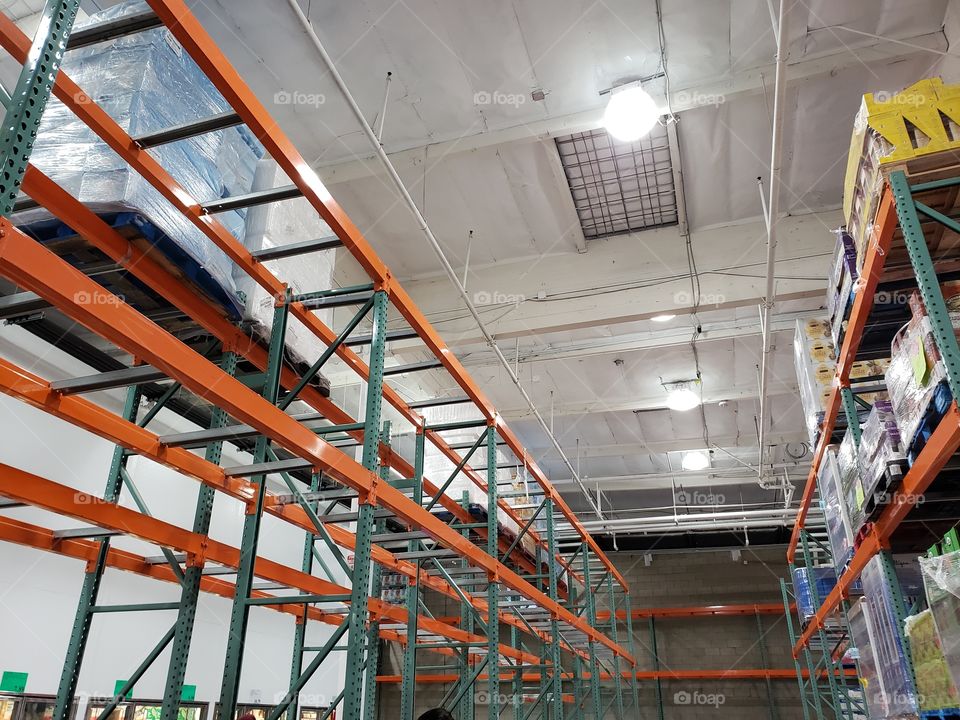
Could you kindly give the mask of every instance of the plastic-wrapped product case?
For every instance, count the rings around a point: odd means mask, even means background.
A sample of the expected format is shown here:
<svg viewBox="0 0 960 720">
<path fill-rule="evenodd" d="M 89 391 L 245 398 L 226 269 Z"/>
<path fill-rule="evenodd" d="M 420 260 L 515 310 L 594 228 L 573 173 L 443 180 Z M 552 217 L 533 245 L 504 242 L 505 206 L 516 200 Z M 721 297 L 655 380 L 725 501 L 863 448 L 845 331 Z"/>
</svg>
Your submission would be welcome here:
<svg viewBox="0 0 960 720">
<path fill-rule="evenodd" d="M 892 354 L 890 366 L 886 374 L 887 386 L 894 414 L 905 446 L 910 447 L 921 424 L 928 406 L 939 384 L 946 377 L 945 368 L 934 339 L 930 322 L 926 314 L 918 314 L 913 317 L 910 322 L 899 331 L 892 344 Z"/>
<path fill-rule="evenodd" d="M 927 600 L 936 628 L 941 650 L 955 685 L 960 686 L 960 552 L 955 552 L 936 557 L 919 559 Z"/>
<path fill-rule="evenodd" d="M 857 456 L 863 493 L 865 499 L 878 495 L 886 495 L 898 486 L 906 469 L 906 456 L 890 400 L 881 399 L 875 401 L 866 421 L 862 427 L 860 444 L 857 450 Z"/>
<path fill-rule="evenodd" d="M 866 598 L 861 598 L 852 604 L 848 613 L 850 634 L 856 650 L 860 680 L 870 718 L 886 718 L 887 706 L 877 672 L 877 664 L 868 628 L 868 617 L 869 611 L 866 605 Z"/>
<path fill-rule="evenodd" d="M 134 171 L 61 102 L 52 98 L 43 116 L 30 162 L 97 213 L 136 212 L 161 231 L 163 238 L 156 245 L 161 252 L 172 243 L 172 255 L 182 251 L 197 268 L 189 274 L 200 284 L 220 287 L 233 306 L 225 308 L 236 317 L 241 306 L 234 287 L 232 261 Z M 225 112 L 229 106 L 205 75 L 166 29 L 152 29 L 72 51 L 66 54 L 62 69 L 132 137 Z M 250 192 L 256 160 L 262 155 L 262 148 L 247 129 L 240 126 L 152 148 L 151 154 L 191 196 L 201 202 Z M 120 4 L 90 17 L 93 24 L 147 9 L 145 1 Z M 238 239 L 242 239 L 244 223 L 242 211 L 218 213 L 217 217 Z M 18 225 L 27 225 L 50 218 L 48 211 L 41 208 L 20 212 L 14 219 Z M 222 295 L 205 287 L 211 296 Z"/>
<path fill-rule="evenodd" d="M 848 307 L 852 299 L 853 288 L 858 278 L 856 247 L 853 238 L 841 227 L 836 231 L 837 242 L 827 287 L 826 308 L 830 317 L 831 331 L 831 338 L 835 346 L 839 345 Z"/>
<path fill-rule="evenodd" d="M 928 609 L 905 619 L 905 634 L 908 640 L 917 683 L 918 698 L 921 711 L 931 711 L 960 707 L 960 695 L 951 675 L 941 646 L 932 611 Z"/>
<path fill-rule="evenodd" d="M 867 563 L 861 574 L 867 618 L 867 627 L 876 662 L 877 677 L 887 712 L 879 717 L 915 717 L 918 713 L 918 700 L 911 672 L 909 659 L 901 637 L 901 629 L 895 613 L 891 589 L 885 579 L 881 556 L 875 556 Z"/>
<path fill-rule="evenodd" d="M 794 344 L 795 364 L 802 407 L 805 421 L 811 441 L 815 443 L 824 417 L 826 402 L 831 390 L 836 368 L 835 349 L 830 333 L 829 321 L 823 319 L 797 320 Z"/>
<path fill-rule="evenodd" d="M 832 445 L 827 447 L 818 474 L 818 486 L 834 563 L 837 568 L 844 568 L 852 553 L 854 535 L 847 512 L 846 502 L 842 490 L 842 484 L 837 456 L 837 446 Z"/>
<path fill-rule="evenodd" d="M 863 502 L 864 498 L 857 453 L 856 444 L 852 433 L 848 430 L 845 434 L 837 450 L 836 458 L 840 484 L 840 494 L 846 506 L 846 515 L 850 525 L 851 532 L 855 536 L 866 519 L 863 510 Z"/>
</svg>

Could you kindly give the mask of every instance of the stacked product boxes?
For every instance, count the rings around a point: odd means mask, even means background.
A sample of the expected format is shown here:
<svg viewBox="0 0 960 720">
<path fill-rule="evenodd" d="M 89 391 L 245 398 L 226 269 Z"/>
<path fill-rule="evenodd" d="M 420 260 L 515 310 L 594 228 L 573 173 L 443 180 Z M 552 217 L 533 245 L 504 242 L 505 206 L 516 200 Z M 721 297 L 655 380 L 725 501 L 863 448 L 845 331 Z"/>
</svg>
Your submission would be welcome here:
<svg viewBox="0 0 960 720">
<path fill-rule="evenodd" d="M 824 319 L 797 320 L 794 346 L 795 360 L 800 396 L 806 425 L 812 443 L 816 442 L 824 416 L 836 369 L 835 348 L 832 340 L 829 322 Z"/>
<path fill-rule="evenodd" d="M 831 339 L 834 345 L 839 347 L 841 341 L 848 308 L 852 302 L 855 284 L 858 278 L 857 255 L 854 240 L 843 228 L 836 231 L 837 242 L 827 288 L 826 306 L 831 328 Z"/>
<path fill-rule="evenodd" d="M 890 494 L 898 487 L 907 468 L 906 457 L 890 400 L 877 398 L 862 429 L 860 443 L 857 449 L 857 461 L 860 472 L 860 490 L 856 492 L 857 514 L 869 519 L 875 510 L 890 500 Z"/>
</svg>

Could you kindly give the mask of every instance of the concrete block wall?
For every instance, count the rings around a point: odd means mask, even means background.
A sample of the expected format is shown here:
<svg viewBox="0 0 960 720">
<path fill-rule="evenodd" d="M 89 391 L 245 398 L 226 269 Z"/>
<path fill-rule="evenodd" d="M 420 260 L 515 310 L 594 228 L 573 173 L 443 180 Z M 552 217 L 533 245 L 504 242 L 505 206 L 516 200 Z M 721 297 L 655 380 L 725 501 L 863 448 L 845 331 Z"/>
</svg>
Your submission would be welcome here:
<svg viewBox="0 0 960 720">
<path fill-rule="evenodd" d="M 787 572 L 784 547 L 742 548 L 737 556 L 729 550 L 651 553 L 648 565 L 643 553 L 609 553 L 612 560 L 630 584 L 632 607 L 638 608 L 781 602 L 780 580 Z M 756 615 L 702 618 L 662 618 L 655 620 L 660 669 L 760 669 L 762 664 Z M 670 720 L 737 717 L 743 720 L 791 720 L 802 718 L 796 679 L 770 681 L 774 708 L 771 712 L 767 683 L 763 680 L 693 681 L 663 681 L 662 688 L 664 717 Z M 793 669 L 784 615 L 760 615 L 769 668 Z M 635 651 L 641 671 L 653 669 L 649 625 L 645 618 L 634 622 Z M 422 684 L 417 686 L 417 713 L 437 705 L 450 685 Z M 379 694 L 379 718 L 395 718 L 399 703 L 399 685 L 382 685 Z M 655 683 L 646 680 L 640 684 L 641 718 L 657 718 Z M 400 674 L 402 656 L 400 647 L 392 644 L 384 648 L 382 673 Z M 432 611 L 450 615 L 459 613 L 458 606 L 438 599 L 430 604 Z M 421 653 L 419 662 L 436 666 L 445 660 L 434 653 Z M 597 596 L 598 611 L 608 609 L 605 592 Z M 477 705 L 477 718 L 486 718 L 486 707 Z M 626 630 L 620 625 L 620 641 L 625 642 Z M 449 673 L 457 673 L 451 657 Z M 510 710 L 503 717 L 512 717 Z"/>
</svg>

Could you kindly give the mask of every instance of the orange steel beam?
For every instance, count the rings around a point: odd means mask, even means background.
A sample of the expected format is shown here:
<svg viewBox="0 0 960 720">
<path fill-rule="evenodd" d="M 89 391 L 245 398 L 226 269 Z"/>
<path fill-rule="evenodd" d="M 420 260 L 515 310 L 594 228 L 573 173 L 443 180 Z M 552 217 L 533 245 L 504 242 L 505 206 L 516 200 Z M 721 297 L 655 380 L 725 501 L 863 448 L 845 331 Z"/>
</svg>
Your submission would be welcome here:
<svg viewBox="0 0 960 720">
<path fill-rule="evenodd" d="M 899 489 L 874 525 L 872 531 L 856 551 L 848 567 L 810 621 L 794 647 L 793 654 L 796 658 L 812 637 L 848 595 L 850 586 L 857 579 L 868 562 L 879 552 L 888 547 L 890 537 L 960 446 L 960 411 L 954 401 L 912 466 L 904 477 Z"/>
<path fill-rule="evenodd" d="M 146 150 L 140 149 L 132 138 L 95 103 L 90 100 L 65 72 L 61 71 L 56 78 L 54 94 L 191 222 L 255 281 L 275 297 L 282 297 L 286 286 L 261 263 L 213 216 L 204 214 L 203 209 Z M 375 261 L 371 266 L 361 263 L 372 279 L 386 289 L 401 312 L 394 296 L 397 291 L 403 293 L 373 250 L 325 189 L 319 179 L 280 131 L 186 7 L 169 17 L 171 33 L 184 32 L 183 22 L 189 22 L 191 27 L 220 59 L 241 92 L 237 97 L 252 100 L 261 113 L 255 119 L 266 124 L 249 125 L 267 149 L 281 153 L 273 156 L 349 249 L 358 257 L 358 253 Z M 0 12 L 0 43 L 20 62 L 24 63 L 31 41 L 5 14 Z M 290 312 L 318 337 L 329 345 L 337 335 L 300 303 L 293 303 Z M 410 408 L 392 388 L 383 384 L 384 397 L 415 427 L 421 426 L 422 418 Z M 626 583 L 558 495 L 557 504 L 584 536 L 625 589 Z M 343 361 L 364 379 L 369 378 L 369 369 L 357 354 L 344 345 L 336 351 Z M 500 437 L 527 463 L 535 477 L 549 483 L 533 462 L 528 459 L 521 445 L 504 426 Z M 427 437 L 456 465 L 461 458 L 436 434 L 428 432 Z M 447 366 L 451 360 L 472 385 L 465 369 L 443 344 L 444 351 L 436 356 Z M 497 504 L 520 526 L 524 522 L 509 505 L 501 501 Z M 483 490 L 486 485 L 471 467 L 463 471 Z M 348 234 L 355 233 L 360 242 L 348 243 L 342 233 Z M 339 220 L 335 220 L 326 207 L 325 201 L 337 210 Z M 215 67 L 195 56 L 195 60 L 204 70 Z M 491 407 L 488 413 L 483 409 L 488 421 L 498 417 Z M 531 536 L 544 548 L 543 540 L 533 531 Z M 271 133 L 281 136 L 283 145 L 277 145 Z M 243 105 L 234 108 L 246 121 Z M 229 101 L 233 94 L 217 86 Z M 427 330 L 435 334 L 431 325 L 421 316 Z M 188 43 L 178 36 L 185 48 Z M 404 293 L 407 302 L 413 303 Z"/>
<path fill-rule="evenodd" d="M 816 488 L 816 480 L 825 451 L 830 442 L 841 404 L 840 387 L 849 387 L 849 374 L 856 357 L 873 304 L 875 293 L 883 272 L 885 261 L 891 246 L 893 236 L 898 224 L 893 196 L 889 184 L 886 184 L 878 208 L 875 222 L 850 316 L 838 359 L 834 386 L 829 397 L 820 437 L 803 493 L 788 547 L 787 558 L 791 564 L 794 560 L 797 546 Z"/>
<path fill-rule="evenodd" d="M 637 680 L 735 680 L 796 679 L 797 673 L 795 669 L 732 669 L 730 670 L 676 670 L 638 671 L 634 673 Z M 458 682 L 461 676 L 456 674 L 418 674 L 414 677 L 417 683 L 430 684 L 440 684 Z M 399 684 L 402 680 L 401 675 L 378 675 L 377 682 L 387 684 Z M 537 682 L 542 678 L 541 674 L 536 672 L 522 673 L 522 681 L 527 682 Z M 844 677 L 857 678 L 856 671 L 850 667 L 843 670 Z M 515 674 L 501 672 L 501 681 L 512 680 Z M 610 672 L 604 672 L 600 674 L 601 680 L 611 680 L 615 677 Z M 571 673 L 563 673 L 561 677 L 565 680 L 575 679 Z M 579 676 L 585 680 L 590 678 L 590 672 L 585 672 Z M 808 670 L 802 670 L 801 675 L 805 678 L 809 677 Z M 622 676 L 627 679 L 631 678 L 630 672 L 623 672 Z M 482 674 L 479 679 L 484 681 L 488 675 Z"/>
<path fill-rule="evenodd" d="M 784 614 L 784 605 L 779 603 L 762 603 L 760 604 L 734 604 L 703 606 L 673 607 L 644 608 L 632 609 L 631 619 L 685 617 L 708 617 L 753 615 L 757 613 L 764 614 Z M 598 621 L 610 619 L 610 611 L 597 611 L 596 616 Z M 617 610 L 617 619 L 626 620 L 626 614 L 624 610 Z"/>
<path fill-rule="evenodd" d="M 102 528 L 118 531 L 139 539 L 186 553 L 188 565 L 202 565 L 208 560 L 228 567 L 237 568 L 240 560 L 240 550 L 205 536 L 112 503 L 85 498 L 79 503 L 75 489 L 26 472 L 5 464 L 0 464 L 0 495 L 55 513 L 80 519 Z M 254 574 L 259 577 L 316 595 L 349 595 L 350 589 L 259 556 L 255 560 Z M 417 615 L 418 627 L 459 642 L 486 643 L 486 638 L 445 624 L 427 616 Z M 368 598 L 368 606 L 372 617 L 407 623 L 408 613 L 405 607 L 384 602 L 378 598 Z M 521 652 L 507 645 L 500 645 L 500 654 L 526 663 L 535 664 L 540 662 L 539 656 Z"/>
<path fill-rule="evenodd" d="M 90 244 L 98 249 L 195 320 L 203 328 L 221 341 L 225 347 L 241 355 L 262 370 L 266 369 L 267 357 L 266 350 L 225 318 L 220 311 L 182 282 L 149 254 L 136 246 L 31 164 L 29 165 L 21 187 L 25 192 L 73 229 Z M 334 424 L 353 424 L 355 420 L 314 388 L 305 387 L 300 396 Z M 412 476 L 414 469 L 410 464 L 386 445 L 381 443 L 382 458 L 406 477 Z M 452 498 L 444 494 L 439 502 L 463 522 L 472 522 L 471 514 Z M 291 368 L 284 366 L 281 373 L 281 385 L 291 389 L 300 378 Z M 518 565 L 529 572 L 540 573 L 526 557 L 517 555 Z M 439 487 L 423 477 L 424 491 L 435 495 Z M 350 435 L 362 442 L 363 431 L 350 431 Z M 506 539 L 500 539 L 502 550 L 508 549 Z"/>
<path fill-rule="evenodd" d="M 247 481 L 225 477 L 220 467 L 187 450 L 163 446 L 158 436 L 80 396 L 61 395 L 50 388 L 49 383 L 0 358 L 0 391 L 76 425 L 127 449 L 211 486 L 243 502 L 248 502 L 256 490 Z M 418 577 L 416 563 L 399 560 L 390 552 L 374 544 L 371 550 L 372 559 L 386 568 L 412 579 Z M 310 532 L 315 532 L 312 523 L 304 511 L 297 505 L 278 506 L 271 503 L 264 511 Z M 454 589 L 440 578 L 430 575 L 424 570 L 419 573 L 420 586 L 435 591 L 459 602 L 460 598 Z M 335 543 L 348 549 L 355 548 L 356 537 L 337 524 L 324 525 Z M 530 629 L 515 615 L 500 613 L 500 620 L 528 634 Z M 486 601 L 480 598 L 471 598 L 472 605 L 485 617 L 488 609 Z M 538 630 L 537 635 L 542 639 L 550 639 L 546 632 Z"/>
<path fill-rule="evenodd" d="M 362 501 L 380 505 L 423 530 L 442 545 L 453 550 L 496 580 L 557 615 L 558 619 L 578 629 L 635 665 L 633 657 L 622 647 L 537 589 L 522 577 L 479 549 L 458 533 L 394 487 L 318 437 L 284 412 L 195 352 L 10 224 L 5 218 L 0 223 L 0 272 L 24 288 L 35 292 L 72 319 L 181 383 L 185 388 L 218 406 L 297 456 L 305 459 L 343 484 L 358 491 Z M 107 302 L 79 304 L 78 298 L 104 298 Z"/>
</svg>

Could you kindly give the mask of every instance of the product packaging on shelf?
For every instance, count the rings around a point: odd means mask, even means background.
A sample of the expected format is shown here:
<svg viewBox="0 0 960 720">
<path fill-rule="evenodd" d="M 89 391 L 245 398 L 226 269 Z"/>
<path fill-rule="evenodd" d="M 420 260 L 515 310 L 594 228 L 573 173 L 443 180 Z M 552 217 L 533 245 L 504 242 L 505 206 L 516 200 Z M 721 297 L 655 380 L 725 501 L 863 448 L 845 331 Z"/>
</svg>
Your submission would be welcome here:
<svg viewBox="0 0 960 720">
<path fill-rule="evenodd" d="M 236 318 L 243 305 L 234 285 L 232 261 L 96 135 L 94 131 L 61 102 L 52 97 L 43 115 L 30 161 L 67 191 L 97 213 L 122 218 L 140 216 L 160 232 L 151 238 L 150 249 L 161 253 Z M 154 132 L 225 112 L 229 107 L 219 92 L 166 28 L 159 28 L 129 35 L 71 51 L 64 57 L 63 68 L 84 92 L 132 136 Z M 251 132 L 242 125 L 151 148 L 150 153 L 193 198 L 201 202 L 249 193 L 256 163 L 264 151 Z M 127 2 L 91 16 L 90 23 L 106 22 L 148 9 L 147 2 Z M 240 240 L 243 236 L 245 211 L 218 212 L 216 218 Z M 50 213 L 41 207 L 20 212 L 13 219 L 20 226 L 50 221 Z"/>
<path fill-rule="evenodd" d="M 890 400 L 878 399 L 874 403 L 866 421 L 862 427 L 860 444 L 857 451 L 860 479 L 862 487 L 860 505 L 866 502 L 870 508 L 889 498 L 889 493 L 897 488 L 907 468 L 905 451 Z"/>
<path fill-rule="evenodd" d="M 850 525 L 851 532 L 855 536 L 866 519 L 863 512 L 863 495 L 859 464 L 857 458 L 856 442 L 852 432 L 848 429 L 837 449 L 836 457 L 840 487 L 841 497 L 846 507 L 846 515 Z"/>
<path fill-rule="evenodd" d="M 932 611 L 928 609 L 905 619 L 905 634 L 908 639 L 917 685 L 918 697 L 921 711 L 933 711 L 960 707 L 960 696 L 949 670 L 942 648 Z"/>
<path fill-rule="evenodd" d="M 855 646 L 858 659 L 859 678 L 870 718 L 887 718 L 887 705 L 877 671 L 877 661 L 871 641 L 868 626 L 869 609 L 866 604 L 866 598 L 860 598 L 851 605 L 848 615 L 851 640 Z"/>
<path fill-rule="evenodd" d="M 885 575 L 882 557 L 878 556 L 873 557 L 862 570 L 861 577 L 865 603 L 868 635 L 876 662 L 877 681 L 881 689 L 882 701 L 886 708 L 885 714 L 879 717 L 915 717 L 919 711 L 917 695 L 895 608 L 892 590 Z"/>
<path fill-rule="evenodd" d="M 935 341 L 930 320 L 918 293 L 914 293 L 910 300 L 912 319 L 896 334 L 891 347 L 892 355 L 889 369 L 886 376 L 887 386 L 894 414 L 904 446 L 908 449 L 913 445 L 928 409 L 946 375 L 945 367 Z M 950 305 L 956 304 L 955 284 L 943 286 L 950 296 Z M 952 319 L 957 315 L 951 311 Z"/>
<path fill-rule="evenodd" d="M 841 573 L 853 551 L 854 532 L 849 519 L 842 484 L 840 469 L 837 457 L 838 446 L 832 445 L 826 448 L 817 478 L 820 496 L 834 563 Z"/>
<path fill-rule="evenodd" d="M 794 348 L 796 369 L 801 402 L 805 421 L 812 443 L 816 442 L 834 379 L 836 366 L 834 345 L 830 335 L 830 326 L 826 319 L 798 319 L 796 326 Z"/>
<path fill-rule="evenodd" d="M 856 248 L 853 238 L 842 228 L 836 231 L 837 242 L 827 287 L 826 308 L 830 319 L 831 329 L 831 339 L 835 346 L 839 346 L 845 322 L 847 310 L 852 300 L 853 290 L 858 277 Z"/>
<path fill-rule="evenodd" d="M 954 552 L 935 557 L 922 557 L 919 562 L 922 573 L 927 600 L 940 642 L 940 647 L 954 684 L 960 687 L 960 552 Z"/>
<path fill-rule="evenodd" d="M 938 77 L 919 81 L 898 93 L 864 94 L 860 110 L 855 119 L 844 183 L 843 209 L 846 226 L 855 244 L 859 266 L 863 265 L 883 187 L 885 167 L 910 161 L 914 158 L 960 147 L 960 131 L 956 100 L 958 89 L 955 85 L 945 85 Z M 948 158 L 946 162 L 953 164 L 955 160 Z"/>
</svg>

